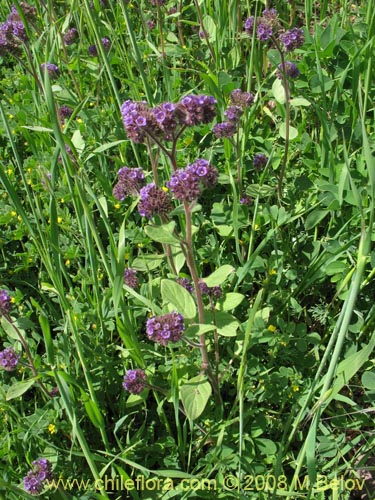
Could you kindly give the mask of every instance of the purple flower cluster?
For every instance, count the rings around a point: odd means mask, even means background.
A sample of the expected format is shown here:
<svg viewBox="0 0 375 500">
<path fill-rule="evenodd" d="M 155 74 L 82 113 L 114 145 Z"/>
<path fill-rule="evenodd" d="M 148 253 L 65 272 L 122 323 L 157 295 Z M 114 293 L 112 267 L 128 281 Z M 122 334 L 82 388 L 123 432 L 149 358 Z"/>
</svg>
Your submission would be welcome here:
<svg viewBox="0 0 375 500">
<path fill-rule="evenodd" d="M 9 294 L 6 289 L 2 289 L 1 291 L 0 289 L 0 316 L 5 315 L 9 313 L 11 308 L 11 299 Z"/>
<path fill-rule="evenodd" d="M 24 478 L 24 487 L 27 492 L 32 495 L 36 496 L 40 494 L 43 490 L 45 482 L 53 480 L 52 468 L 52 464 L 46 459 L 42 458 L 32 462 L 33 467 Z"/>
<path fill-rule="evenodd" d="M 172 206 L 170 198 L 167 192 L 157 186 L 153 182 L 143 187 L 140 191 L 140 201 L 138 204 L 138 211 L 140 215 L 146 217 L 150 219 L 155 215 L 163 216 L 168 214 L 171 210 Z"/>
<path fill-rule="evenodd" d="M 58 67 L 55 64 L 47 62 L 48 63 L 42 63 L 41 66 L 41 70 L 44 71 L 42 72 L 47 71 L 49 76 L 51 80 L 57 79 L 60 75 L 60 71 Z"/>
<path fill-rule="evenodd" d="M 259 40 L 264 42 L 270 39 L 278 28 L 278 14 L 276 9 L 265 9 L 262 14 L 262 16 L 258 17 L 256 21 L 256 35 Z M 252 36 L 253 33 L 255 20 L 253 16 L 249 17 L 251 18 L 246 19 L 244 28 L 248 35 Z"/>
<path fill-rule="evenodd" d="M 19 358 L 20 356 L 16 353 L 12 347 L 8 348 L 7 348 L 2 351 L 0 351 L 0 366 L 6 370 L 7 371 L 11 371 L 15 370 L 18 364 Z"/>
<path fill-rule="evenodd" d="M 298 48 L 302 46 L 304 42 L 304 37 L 303 30 L 298 28 L 294 28 L 289 30 L 282 34 L 281 34 L 279 38 L 282 43 L 284 47 L 285 52 L 291 52 Z"/>
<path fill-rule="evenodd" d="M 13 5 L 11 9 L 11 12 L 8 17 L 6 22 L 0 25 L 0 55 L 10 54 L 11 55 L 18 56 L 22 50 L 22 45 L 28 41 L 25 27 L 15 6 Z M 31 23 L 34 21 L 36 14 L 36 8 L 24 2 L 20 2 L 19 5 L 26 19 Z"/>
<path fill-rule="evenodd" d="M 181 277 L 183 278 L 177 278 L 176 281 L 179 285 L 186 289 L 188 292 L 192 293 L 193 291 L 193 287 L 190 280 L 187 278 Z"/>
<path fill-rule="evenodd" d="M 89 46 L 88 50 L 88 54 L 92 57 L 97 57 L 98 55 L 98 50 L 96 44 Z M 109 52 L 111 45 L 111 43 L 109 39 L 107 38 L 102 38 L 101 40 L 103 47 L 106 52 Z"/>
<path fill-rule="evenodd" d="M 199 159 L 197 161 L 189 165 L 184 169 L 179 169 L 171 175 L 171 180 L 166 183 L 177 200 L 191 202 L 197 199 L 201 192 L 201 184 L 205 187 L 212 187 L 216 185 L 218 178 L 218 174 L 217 169 L 210 164 L 207 160 Z"/>
<path fill-rule="evenodd" d="M 185 328 L 184 323 L 184 319 L 182 315 L 174 311 L 170 313 L 160 316 L 155 316 L 147 320 L 146 330 L 148 337 L 152 340 L 165 346 L 170 342 L 175 342 L 179 341 Z"/>
<path fill-rule="evenodd" d="M 140 394 L 143 390 L 145 386 L 146 376 L 144 370 L 140 369 L 133 369 L 127 371 L 123 381 L 123 385 L 124 389 L 132 394 Z"/>
<path fill-rule="evenodd" d="M 135 168 L 131 169 L 125 166 L 120 168 L 118 172 L 118 181 L 113 190 L 113 194 L 115 198 L 121 201 L 129 194 L 138 195 L 140 190 L 145 184 L 145 177 L 143 172 L 141 168 Z"/>
<path fill-rule="evenodd" d="M 67 119 L 71 117 L 73 113 L 73 110 L 67 106 L 65 104 L 58 109 L 58 113 L 60 120 L 62 120 Z"/>
<path fill-rule="evenodd" d="M 224 113 L 226 121 L 216 124 L 213 130 L 214 133 L 217 138 L 228 137 L 228 138 L 232 137 L 238 130 L 240 119 L 243 113 L 243 109 L 250 106 L 254 101 L 254 97 L 251 93 L 243 92 L 239 89 L 235 89 L 237 90 L 232 91 L 230 97 L 231 104 L 228 107 Z"/>
<path fill-rule="evenodd" d="M 245 194 L 243 194 L 240 199 L 240 204 L 245 205 L 250 205 L 252 202 L 253 201 L 251 197 Z"/>
<path fill-rule="evenodd" d="M 256 153 L 254 156 L 253 160 L 253 164 L 254 168 L 258 170 L 266 166 L 267 162 L 268 162 L 268 158 L 265 154 L 261 153 Z"/>
<path fill-rule="evenodd" d="M 300 73 L 296 65 L 297 64 L 291 63 L 293 62 L 286 61 L 285 64 L 285 76 L 289 78 L 294 79 L 299 77 Z M 277 77 L 282 80 L 283 74 L 283 68 L 282 64 L 278 65 Z"/>
<path fill-rule="evenodd" d="M 136 270 L 131 268 L 127 268 L 124 272 L 124 281 L 127 286 L 133 289 L 137 287 L 139 283 Z"/>
<path fill-rule="evenodd" d="M 219 299 L 222 295 L 222 290 L 220 286 L 208 287 L 206 283 L 205 283 L 203 279 L 200 279 L 199 282 L 200 290 L 203 296 L 207 295 L 211 298 Z"/>
<path fill-rule="evenodd" d="M 147 135 L 154 137 L 158 137 L 168 140 L 172 140 L 176 132 L 178 127 L 192 126 L 211 122 L 214 118 L 216 113 L 216 101 L 212 96 L 202 95 L 187 95 L 179 103 L 175 104 L 168 102 L 163 103 L 153 108 L 149 108 L 145 101 L 136 101 L 128 100 L 123 103 L 121 107 L 121 113 L 125 129 L 130 140 L 137 143 L 142 143 Z"/>
<path fill-rule="evenodd" d="M 71 45 L 74 43 L 75 43 L 79 36 L 78 32 L 76 28 L 70 28 L 64 35 L 63 39 L 66 46 L 67 45 Z"/>
</svg>

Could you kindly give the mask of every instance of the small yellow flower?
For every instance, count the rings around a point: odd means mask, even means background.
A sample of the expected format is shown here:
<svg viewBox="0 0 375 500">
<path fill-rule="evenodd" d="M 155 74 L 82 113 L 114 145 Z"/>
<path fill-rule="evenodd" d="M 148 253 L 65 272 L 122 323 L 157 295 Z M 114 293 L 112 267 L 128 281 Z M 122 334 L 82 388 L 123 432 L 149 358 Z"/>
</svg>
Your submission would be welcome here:
<svg viewBox="0 0 375 500">
<path fill-rule="evenodd" d="M 92 330 L 96 330 L 97 329 L 97 325 L 95 323 L 91 325 Z"/>
<path fill-rule="evenodd" d="M 77 118 L 76 122 L 77 120 L 77 124 L 78 122 L 79 124 L 83 123 L 83 120 L 81 118 Z"/>
<path fill-rule="evenodd" d="M 56 426 L 53 424 L 49 424 L 48 427 L 48 431 L 50 434 L 54 434 L 58 431 L 56 431 Z"/>
<path fill-rule="evenodd" d="M 7 170 L 7 174 L 10 175 L 14 174 L 13 173 L 13 169 L 9 168 Z"/>
<path fill-rule="evenodd" d="M 121 205 L 119 203 L 115 203 L 114 206 L 115 209 L 119 209 Z"/>
<path fill-rule="evenodd" d="M 15 302 L 15 298 L 13 297 L 11 297 L 10 302 L 14 304 Z"/>
<path fill-rule="evenodd" d="M 161 188 L 164 192 L 168 192 L 169 191 L 168 187 L 164 186 Z"/>
<path fill-rule="evenodd" d="M 269 272 L 269 274 L 270 276 L 278 274 L 276 273 L 278 272 L 274 269 L 271 269 Z"/>
<path fill-rule="evenodd" d="M 269 325 L 267 329 L 271 332 L 274 333 L 276 331 L 277 327 L 271 324 L 272 325 Z"/>
<path fill-rule="evenodd" d="M 8 117 L 9 119 L 13 119 L 14 117 L 14 115 L 13 114 L 9 114 Z"/>
<path fill-rule="evenodd" d="M 69 260 L 71 259 L 67 259 L 65 262 L 65 266 L 70 266 L 71 261 Z"/>
<path fill-rule="evenodd" d="M 58 217 L 57 220 L 58 224 L 61 224 L 63 220 L 62 217 Z"/>
<path fill-rule="evenodd" d="M 124 256 L 124 259 L 127 260 L 130 258 L 130 252 L 126 252 Z"/>
<path fill-rule="evenodd" d="M 298 385 L 294 384 L 291 386 L 293 392 L 298 392 L 300 389 Z"/>
<path fill-rule="evenodd" d="M 94 102 L 90 102 L 89 105 L 91 107 L 92 107 L 96 104 Z"/>
<path fill-rule="evenodd" d="M 143 243 L 138 243 L 137 246 L 139 248 L 143 248 Z"/>
<path fill-rule="evenodd" d="M 19 214 L 17 217 L 18 222 L 19 221 L 23 220 L 22 219 L 22 218 Z"/>
<path fill-rule="evenodd" d="M 256 231 L 260 229 L 260 228 L 259 224 L 255 224 L 254 226 L 254 230 Z"/>
<path fill-rule="evenodd" d="M 288 344 L 284 341 L 281 341 L 280 344 L 284 347 Z"/>
<path fill-rule="evenodd" d="M 31 179 L 29 179 L 28 178 L 27 183 L 30 187 L 32 184 L 32 183 Z"/>
<path fill-rule="evenodd" d="M 60 203 L 64 203 L 65 202 L 64 198 L 61 198 Z"/>
<path fill-rule="evenodd" d="M 29 168 L 27 168 L 27 172 L 30 173 L 32 172 L 32 170 L 29 166 Z"/>
<path fill-rule="evenodd" d="M 15 211 L 11 211 L 10 214 L 13 218 L 14 217 L 17 215 L 17 212 Z"/>
</svg>

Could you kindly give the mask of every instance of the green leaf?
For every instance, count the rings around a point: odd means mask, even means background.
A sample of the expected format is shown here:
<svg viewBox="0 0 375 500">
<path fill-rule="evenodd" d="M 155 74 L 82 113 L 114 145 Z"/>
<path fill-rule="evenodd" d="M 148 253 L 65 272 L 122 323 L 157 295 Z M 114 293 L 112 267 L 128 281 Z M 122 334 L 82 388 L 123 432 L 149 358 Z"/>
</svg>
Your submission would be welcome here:
<svg viewBox="0 0 375 500">
<path fill-rule="evenodd" d="M 103 428 L 104 424 L 103 418 L 100 411 L 95 402 L 89 399 L 87 399 L 84 403 L 85 408 L 86 412 L 90 419 L 93 425 L 98 429 Z"/>
<path fill-rule="evenodd" d="M 273 84 L 272 87 L 272 92 L 275 99 L 275 100 L 281 104 L 285 104 L 286 100 L 285 95 L 285 90 L 283 86 L 282 81 L 278 79 L 276 79 Z"/>
<path fill-rule="evenodd" d="M 375 391 L 375 373 L 370 371 L 367 371 L 363 373 L 361 380 L 363 386 L 367 389 L 372 390 L 370 391 Z"/>
<path fill-rule="evenodd" d="M 244 295 L 239 293 L 234 292 L 230 292 L 224 295 L 224 296 L 216 306 L 216 308 L 222 311 L 228 311 L 233 309 L 239 305 L 243 300 L 245 297 Z"/>
<path fill-rule="evenodd" d="M 30 388 L 34 385 L 36 379 L 32 379 L 30 380 L 18 382 L 12 385 L 8 390 L 6 396 L 6 400 L 8 401 L 12 399 L 14 399 L 21 396 Z"/>
<path fill-rule="evenodd" d="M 208 276 L 208 277 L 204 278 L 204 282 L 206 283 L 208 287 L 211 287 L 219 285 L 225 281 L 227 277 L 235 271 L 234 267 L 230 265 L 223 265 Z"/>
<path fill-rule="evenodd" d="M 163 279 L 161 282 L 161 294 L 164 301 L 173 304 L 178 312 L 182 314 L 184 318 L 189 319 L 193 319 L 196 315 L 196 306 L 191 294 L 187 290 L 177 283 L 171 280 Z"/>
<path fill-rule="evenodd" d="M 223 311 L 217 311 L 213 312 L 209 311 L 205 311 L 205 322 L 208 323 L 213 322 L 211 323 L 216 324 L 218 334 L 227 337 L 233 337 L 237 335 L 237 330 L 240 324 L 238 320 L 235 317 L 228 313 Z"/>
<path fill-rule="evenodd" d="M 185 384 L 181 386 L 180 391 L 181 400 L 183 404 L 187 417 L 192 420 L 196 419 L 202 414 L 211 395 L 211 388 L 210 384 L 203 375 L 200 375 L 191 379 Z"/>
<path fill-rule="evenodd" d="M 291 126 L 289 126 L 289 140 L 292 140 L 298 137 L 298 130 L 295 128 Z M 286 137 L 286 123 L 284 122 L 280 125 L 279 129 L 279 133 L 282 139 L 283 138 L 285 141 Z"/>
<path fill-rule="evenodd" d="M 319 224 L 326 216 L 329 213 L 325 210 L 315 209 L 306 217 L 305 226 L 305 230 L 309 230 L 313 228 Z"/>
<path fill-rule="evenodd" d="M 272 455 L 276 454 L 277 448 L 275 443 L 269 439 L 265 438 L 258 438 L 254 440 L 256 444 L 261 453 L 267 455 Z"/>
<path fill-rule="evenodd" d="M 184 335 L 190 338 L 193 338 L 208 332 L 216 329 L 216 326 L 213 324 L 195 324 L 190 326 L 184 331 Z"/>
<path fill-rule="evenodd" d="M 159 267 L 164 259 L 164 255 L 152 254 L 145 254 L 144 256 L 138 257 L 132 262 L 131 267 L 138 271 L 143 272 L 151 271 Z"/>
<path fill-rule="evenodd" d="M 78 153 L 82 153 L 85 147 L 85 142 L 81 133 L 80 130 L 76 130 L 73 135 L 71 140 L 74 146 Z"/>
<path fill-rule="evenodd" d="M 209 40 L 209 42 L 213 42 L 216 41 L 216 25 L 212 17 L 206 15 L 203 20 L 203 25 L 205 30 L 206 30 Z"/>
<path fill-rule="evenodd" d="M 300 97 L 296 97 L 298 98 L 291 99 L 290 102 L 291 105 L 296 107 L 299 106 L 310 106 L 311 104 L 307 99 Z"/>
<path fill-rule="evenodd" d="M 170 223 L 158 226 L 147 225 L 144 229 L 145 233 L 153 240 L 160 243 L 169 244 L 178 244 L 179 242 L 178 238 L 173 234 L 175 227 L 176 223 L 172 220 Z"/>
</svg>

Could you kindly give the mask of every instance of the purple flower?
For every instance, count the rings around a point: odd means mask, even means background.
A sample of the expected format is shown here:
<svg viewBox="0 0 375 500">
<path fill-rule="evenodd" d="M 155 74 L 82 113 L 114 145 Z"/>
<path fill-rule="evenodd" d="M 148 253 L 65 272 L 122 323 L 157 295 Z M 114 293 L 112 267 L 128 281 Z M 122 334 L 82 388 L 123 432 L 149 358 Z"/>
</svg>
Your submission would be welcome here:
<svg viewBox="0 0 375 500">
<path fill-rule="evenodd" d="M 33 22 L 35 19 L 37 12 L 36 8 L 27 4 L 26 2 L 19 2 L 20 7 L 24 15 L 24 16 L 29 22 Z M 19 14 L 15 5 L 12 5 L 10 14 L 8 17 L 8 21 L 14 22 L 15 21 L 21 21 L 21 18 Z"/>
<path fill-rule="evenodd" d="M 252 36 L 253 32 L 254 24 L 254 16 L 250 16 L 252 17 L 247 18 L 244 26 L 245 30 L 249 36 Z"/>
<path fill-rule="evenodd" d="M 49 390 L 49 394 L 51 398 L 56 397 L 59 395 L 59 390 L 57 386 L 56 386 L 52 388 L 50 392 Z"/>
<path fill-rule="evenodd" d="M 254 95 L 248 92 L 244 92 L 239 89 L 236 89 L 231 92 L 230 97 L 231 103 L 236 106 L 240 106 L 238 107 L 243 108 L 249 107 L 254 101 Z"/>
<path fill-rule="evenodd" d="M 241 195 L 240 204 L 245 205 L 250 205 L 252 202 L 253 201 L 251 197 L 245 194 Z"/>
<path fill-rule="evenodd" d="M 162 131 L 158 126 L 157 119 L 153 110 L 148 108 L 147 103 L 144 101 L 136 102 L 138 101 L 126 100 L 121 107 L 121 111 L 124 127 L 130 140 L 136 143 L 142 143 L 146 137 L 147 133 L 156 134 L 156 135 Z"/>
<path fill-rule="evenodd" d="M 270 25 L 263 23 L 259 23 L 257 26 L 257 32 L 256 30 L 258 40 L 262 41 L 266 41 L 273 35 L 272 28 Z"/>
<path fill-rule="evenodd" d="M 243 113 L 243 111 L 241 107 L 234 105 L 232 105 L 228 107 L 224 113 L 228 121 L 233 123 L 236 124 L 238 123 Z"/>
<path fill-rule="evenodd" d="M 146 329 L 147 334 L 150 339 L 162 345 L 166 346 L 168 342 L 175 342 L 179 341 L 185 328 L 183 316 L 175 311 L 161 316 L 155 316 L 147 320 Z"/>
<path fill-rule="evenodd" d="M 237 127 L 233 122 L 223 122 L 215 125 L 213 129 L 213 132 L 216 137 L 219 138 L 227 137 L 228 138 L 232 137 L 236 133 L 238 128 Z"/>
<path fill-rule="evenodd" d="M 64 105 L 59 108 L 58 113 L 61 120 L 67 119 L 71 117 L 73 113 L 73 110 L 67 106 L 65 105 Z"/>
<path fill-rule="evenodd" d="M 166 140 L 171 140 L 173 137 L 173 132 L 176 130 L 177 122 L 176 105 L 170 102 L 166 102 L 152 109 L 152 111 L 155 117 L 157 125 L 163 132 Z"/>
<path fill-rule="evenodd" d="M 19 20 L 12 21 L 8 19 L 9 20 L 0 25 L 0 55 L 4 55 L 8 53 L 15 56 L 19 55 L 21 52 L 22 43 L 27 41 L 27 37 L 23 23 Z"/>
<path fill-rule="evenodd" d="M 2 351 L 0 351 L 0 366 L 4 368 L 7 371 L 12 371 L 16 369 L 19 359 L 20 355 L 16 353 L 12 347 L 8 348 L 7 348 Z"/>
<path fill-rule="evenodd" d="M 268 24 L 272 26 L 277 24 L 278 18 L 278 13 L 276 9 L 274 8 L 270 9 L 264 9 L 262 13 L 262 18 L 263 22 L 267 22 Z"/>
<path fill-rule="evenodd" d="M 303 30 L 298 28 L 294 28 L 287 31 L 279 36 L 279 38 L 284 47 L 285 52 L 291 52 L 297 48 L 301 47 L 304 42 L 304 37 Z"/>
<path fill-rule="evenodd" d="M 173 173 L 170 180 L 167 184 L 176 199 L 183 201 L 191 202 L 197 199 L 201 192 L 201 182 L 204 187 L 211 187 L 216 185 L 218 177 L 217 169 L 211 165 L 207 160 L 199 159 L 194 163 L 189 165 L 184 169 L 180 169 Z"/>
<path fill-rule="evenodd" d="M 297 67 L 294 63 L 287 61 L 285 63 L 285 73 L 286 77 L 294 79 L 299 77 L 300 73 Z M 283 68 L 282 64 L 278 65 L 277 77 L 282 80 L 283 72 Z"/>
<path fill-rule="evenodd" d="M 124 272 L 124 281 L 127 286 L 133 289 L 137 287 L 139 283 L 136 270 L 131 268 L 127 268 Z"/>
<path fill-rule="evenodd" d="M 181 277 L 183 278 L 177 278 L 176 281 L 179 285 L 186 289 L 188 292 L 192 293 L 193 291 L 193 287 L 190 280 L 187 278 Z"/>
<path fill-rule="evenodd" d="M 140 195 L 141 199 L 138 205 L 138 211 L 140 215 L 149 218 L 149 219 L 155 215 L 161 215 L 159 216 L 167 215 L 171 211 L 172 207 L 170 198 L 167 192 L 157 186 L 153 182 L 143 187 L 140 191 Z"/>
<path fill-rule="evenodd" d="M 254 168 L 259 169 L 266 166 L 267 162 L 268 162 L 268 158 L 265 154 L 261 153 L 257 153 L 254 155 L 253 162 Z"/>
<path fill-rule="evenodd" d="M 44 482 L 53 480 L 52 468 L 51 463 L 46 459 L 42 458 L 32 462 L 33 467 L 24 478 L 24 488 L 29 494 L 37 496 L 43 491 L 44 486 Z"/>
<path fill-rule="evenodd" d="M 105 51 L 108 52 L 109 52 L 111 45 L 111 43 L 109 39 L 104 37 L 101 40 L 103 46 Z"/>
<path fill-rule="evenodd" d="M 146 376 L 144 370 L 140 369 L 136 369 L 132 370 L 128 370 L 124 376 L 123 385 L 124 389 L 132 394 L 140 394 L 143 390 L 145 386 Z"/>
<path fill-rule="evenodd" d="M 60 71 L 58 67 L 54 64 L 47 62 L 49 63 L 45 63 L 41 64 L 41 68 L 43 72 L 46 71 L 47 71 L 49 76 L 51 80 L 57 79 L 59 76 L 60 75 Z"/>
<path fill-rule="evenodd" d="M 199 285 L 202 296 L 207 295 L 211 298 L 220 298 L 222 295 L 222 290 L 220 286 L 208 287 L 206 283 L 205 283 L 203 279 L 199 279 Z"/>
<path fill-rule="evenodd" d="M 11 299 L 9 294 L 6 289 L 2 289 L 1 291 L 0 289 L 0 316 L 2 315 L 6 315 L 10 312 L 11 306 Z"/>
<path fill-rule="evenodd" d="M 134 195 L 138 195 L 140 190 L 145 184 L 145 179 L 143 171 L 141 168 L 135 168 L 131 169 L 125 166 L 119 169 L 118 174 L 118 182 L 115 186 L 113 190 L 113 194 L 118 200 L 122 201 L 125 197 L 125 196 L 130 194 Z"/>
<path fill-rule="evenodd" d="M 72 45 L 77 40 L 79 36 L 78 32 L 76 28 L 70 28 L 64 35 L 64 37 L 63 37 L 65 45 Z"/>
<path fill-rule="evenodd" d="M 147 26 L 149 30 L 153 30 L 155 27 L 155 22 L 151 20 L 147 20 L 146 23 Z"/>
<path fill-rule="evenodd" d="M 97 48 L 95 44 L 88 46 L 88 52 L 89 56 L 93 57 L 97 57 L 98 53 Z"/>
<path fill-rule="evenodd" d="M 187 126 L 192 126 L 201 124 L 210 123 L 215 118 L 217 101 L 214 97 L 205 95 L 191 95 L 193 94 L 183 97 L 177 105 L 177 111 L 180 123 Z"/>
</svg>

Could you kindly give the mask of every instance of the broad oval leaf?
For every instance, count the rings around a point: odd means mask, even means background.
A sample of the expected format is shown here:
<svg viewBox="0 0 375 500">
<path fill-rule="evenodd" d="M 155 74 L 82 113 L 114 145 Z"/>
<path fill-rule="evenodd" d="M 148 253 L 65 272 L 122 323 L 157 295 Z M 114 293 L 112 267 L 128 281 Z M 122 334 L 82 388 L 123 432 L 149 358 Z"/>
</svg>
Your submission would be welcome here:
<svg viewBox="0 0 375 500">
<path fill-rule="evenodd" d="M 239 293 L 234 292 L 230 292 L 224 295 L 224 296 L 217 305 L 217 309 L 224 311 L 228 311 L 233 309 L 239 305 L 243 300 L 245 297 L 244 295 Z"/>
<path fill-rule="evenodd" d="M 193 319 L 196 315 L 196 306 L 191 294 L 187 290 L 177 283 L 171 280 L 163 279 L 161 282 L 161 294 L 164 301 L 172 304 L 183 317 L 187 319 Z"/>
<path fill-rule="evenodd" d="M 295 128 L 291 126 L 289 126 L 289 140 L 292 140 L 298 137 L 298 130 Z M 283 138 L 285 141 L 286 137 L 286 125 L 284 121 L 279 128 L 279 133 L 282 139 Z"/>
<path fill-rule="evenodd" d="M 8 390 L 6 396 L 6 400 L 8 401 L 12 399 L 14 399 L 21 396 L 30 388 L 34 385 L 35 381 L 35 379 L 30 379 L 32 380 L 22 381 L 18 382 L 12 385 Z"/>
<path fill-rule="evenodd" d="M 191 379 L 185 384 L 180 387 L 180 395 L 187 417 L 192 420 L 195 420 L 202 414 L 211 395 L 211 385 L 203 375 L 200 375 Z"/>
<path fill-rule="evenodd" d="M 282 81 L 278 79 L 276 79 L 273 84 L 272 87 L 272 92 L 275 98 L 275 100 L 281 104 L 284 104 L 286 101 L 285 94 L 285 90 L 283 86 Z"/>
<path fill-rule="evenodd" d="M 230 265 L 223 265 L 212 273 L 212 274 L 205 278 L 204 277 L 204 282 L 206 283 L 208 287 L 211 287 L 216 286 L 221 284 L 225 281 L 227 277 L 235 271 L 234 267 Z"/>
<path fill-rule="evenodd" d="M 169 244 L 178 244 L 179 242 L 178 238 L 173 234 L 175 227 L 175 222 L 171 221 L 170 223 L 158 226 L 149 225 L 144 228 L 145 233 L 153 240 L 160 243 Z"/>
</svg>

